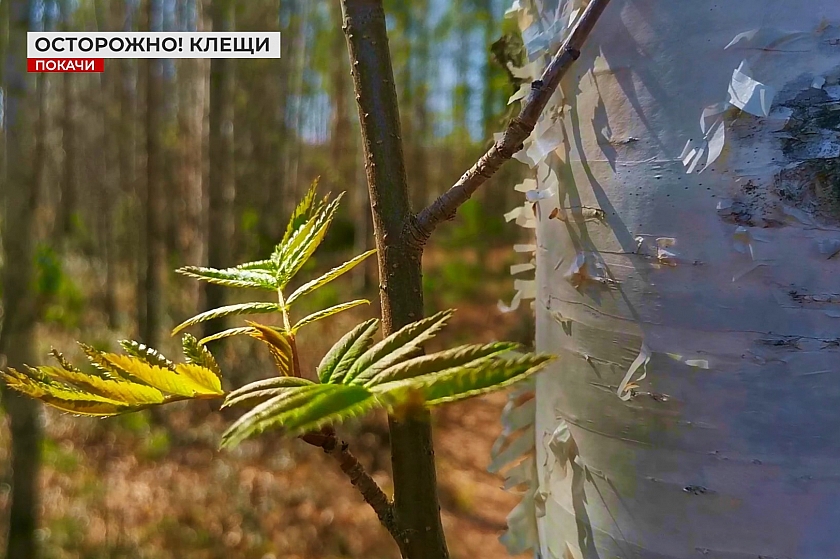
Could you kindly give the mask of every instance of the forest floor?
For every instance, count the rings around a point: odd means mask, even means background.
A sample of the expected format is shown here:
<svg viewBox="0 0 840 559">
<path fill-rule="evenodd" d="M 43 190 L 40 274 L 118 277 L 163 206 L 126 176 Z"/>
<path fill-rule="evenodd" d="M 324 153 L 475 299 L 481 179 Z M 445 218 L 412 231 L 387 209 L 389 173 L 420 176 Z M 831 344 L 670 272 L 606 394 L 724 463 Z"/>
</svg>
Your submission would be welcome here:
<svg viewBox="0 0 840 559">
<path fill-rule="evenodd" d="M 398 557 L 395 545 L 331 458 L 301 442 L 266 434 L 231 451 L 217 452 L 218 437 L 240 412 L 220 412 L 216 406 L 204 402 L 174 404 L 160 414 L 138 413 L 107 420 L 81 419 L 46 410 L 41 528 L 38 532 L 47 559 L 164 558 L 228 559 L 335 559 L 344 558 L 386 559 Z M 507 398 L 502 392 L 435 409 L 433 417 L 443 519 L 452 558 L 500 559 L 509 557 L 497 538 L 505 531 L 505 519 L 519 497 L 503 490 L 501 477 L 486 472 L 492 445 L 501 431 L 499 416 Z M 510 276 L 502 272 L 510 262 L 510 250 L 491 254 L 493 275 L 482 269 L 470 272 L 486 279 L 465 278 L 465 286 L 446 285 L 465 270 L 447 270 L 446 266 L 465 266 L 461 256 L 433 258 L 427 264 L 428 291 L 462 299 L 453 301 L 432 297 L 426 304 L 430 311 L 455 305 L 459 310 L 434 347 L 506 339 L 521 341 L 531 337 L 527 313 L 501 314 L 495 301 L 512 294 Z M 386 492 L 392 492 L 386 417 L 379 415 L 341 426 L 339 432 Z M 360 320 L 377 312 L 376 300 L 370 310 L 340 315 L 316 332 L 314 327 L 298 345 L 309 349 L 302 362 L 314 365 L 329 345 Z M 249 340 L 235 340 L 226 347 L 222 358 L 238 378 L 250 380 L 262 376 L 268 361 Z M 54 326 L 44 326 L 39 336 L 41 355 L 51 346 L 72 347 L 72 337 Z M 9 454 L 6 424 L 0 432 L 0 480 L 8 480 Z M 8 484 L 0 487 L 0 511 L 8 509 Z"/>
</svg>

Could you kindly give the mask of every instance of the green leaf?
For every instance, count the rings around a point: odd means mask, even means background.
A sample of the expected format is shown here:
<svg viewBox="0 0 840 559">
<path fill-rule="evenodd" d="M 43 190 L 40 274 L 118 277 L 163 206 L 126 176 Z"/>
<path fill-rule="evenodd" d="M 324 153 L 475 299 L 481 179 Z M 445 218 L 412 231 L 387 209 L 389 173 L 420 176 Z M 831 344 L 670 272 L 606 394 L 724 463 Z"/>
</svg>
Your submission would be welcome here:
<svg viewBox="0 0 840 559">
<path fill-rule="evenodd" d="M 204 345 L 210 342 L 239 335 L 251 335 L 253 332 L 253 328 L 249 327 L 235 327 L 218 332 L 209 336 L 205 337 L 198 341 L 199 344 Z"/>
<path fill-rule="evenodd" d="M 257 271 L 238 268 L 218 269 L 191 266 L 187 266 L 175 270 L 180 274 L 207 282 L 230 287 L 251 288 L 273 291 L 277 289 L 276 280 L 272 274 L 264 273 Z"/>
<path fill-rule="evenodd" d="M 510 360 L 500 358 L 480 360 L 470 365 L 450 368 L 445 370 L 415 377 L 376 385 L 370 388 L 376 395 L 388 395 L 396 401 L 405 400 L 412 391 L 419 391 L 423 397 L 425 406 L 429 407 L 455 401 L 502 389 L 539 371 L 553 356 L 527 354 L 522 357 Z"/>
<path fill-rule="evenodd" d="M 297 377 L 283 376 L 259 380 L 249 384 L 228 394 L 222 406 L 223 408 L 246 403 L 253 405 L 260 403 L 273 397 L 278 396 L 291 391 L 290 389 L 306 386 L 319 386 L 309 380 Z"/>
<path fill-rule="evenodd" d="M 287 335 L 271 327 L 249 321 L 252 331 L 248 333 L 253 337 L 265 343 L 268 347 L 277 368 L 281 375 L 288 375 L 292 374 L 293 364 L 294 357 L 291 342 Z"/>
<path fill-rule="evenodd" d="M 341 383 L 352 365 L 363 353 L 373 345 L 373 336 L 379 328 L 379 319 L 370 319 L 360 324 L 340 339 L 325 355 L 317 368 L 317 373 L 322 383 Z"/>
<path fill-rule="evenodd" d="M 351 270 L 357 265 L 376 252 L 376 249 L 372 249 L 327 272 L 321 276 L 302 285 L 297 289 L 286 299 L 286 303 L 290 305 L 295 300 L 319 288 L 340 276 Z"/>
<path fill-rule="evenodd" d="M 434 337 L 453 314 L 453 310 L 446 310 L 408 325 L 387 337 L 366 351 L 353 365 L 342 382 L 346 384 L 365 384 L 386 369 L 417 355 L 422 352 L 422 344 Z"/>
<path fill-rule="evenodd" d="M 326 204 L 305 224 L 291 235 L 287 242 L 279 246 L 276 254 L 278 287 L 281 288 L 288 283 L 311 256 L 321 243 L 335 214 L 339 203 L 343 195 L 343 192 L 334 200 Z"/>
<path fill-rule="evenodd" d="M 273 276 L 276 272 L 276 267 L 271 259 L 243 263 L 234 267 L 235 270 L 257 271 L 265 271 Z"/>
<path fill-rule="evenodd" d="M 359 416 L 382 405 L 381 401 L 368 390 L 359 386 L 315 384 L 317 385 L 296 388 L 258 405 L 244 415 L 223 434 L 221 447 L 233 447 L 246 438 L 270 429 L 277 429 L 287 436 L 295 436 L 313 431 L 325 425 Z"/>
<path fill-rule="evenodd" d="M 250 302 L 230 305 L 217 308 L 199 314 L 185 321 L 179 325 L 173 330 L 172 335 L 176 334 L 184 329 L 199 323 L 218 318 L 234 315 L 267 313 L 280 311 L 280 307 L 276 303 L 262 302 Z"/>
<path fill-rule="evenodd" d="M 150 364 L 170 369 L 174 369 L 174 364 L 162 354 L 153 348 L 139 342 L 131 340 L 121 340 L 119 343 L 128 354 L 138 358 Z"/>
<path fill-rule="evenodd" d="M 193 363 L 213 371 L 217 376 L 222 377 L 221 369 L 211 352 L 191 334 L 185 333 L 182 339 L 183 352 L 186 358 L 188 363 Z"/>
<path fill-rule="evenodd" d="M 480 362 L 510 351 L 516 348 L 518 344 L 510 342 L 499 342 L 483 345 L 466 345 L 427 355 L 418 356 L 384 369 L 364 383 L 367 388 L 379 384 L 421 376 L 452 368 L 472 366 Z"/>
<path fill-rule="evenodd" d="M 298 321 L 292 328 L 292 332 L 295 333 L 303 326 L 357 306 L 370 303 L 370 301 L 363 299 L 343 303 L 318 311 L 307 316 Z"/>
<path fill-rule="evenodd" d="M 289 221 L 283 238 L 279 246 L 285 245 L 295 232 L 301 228 L 314 214 L 313 208 L 318 182 L 317 178 L 310 186 L 309 190 L 298 204 Z"/>
</svg>

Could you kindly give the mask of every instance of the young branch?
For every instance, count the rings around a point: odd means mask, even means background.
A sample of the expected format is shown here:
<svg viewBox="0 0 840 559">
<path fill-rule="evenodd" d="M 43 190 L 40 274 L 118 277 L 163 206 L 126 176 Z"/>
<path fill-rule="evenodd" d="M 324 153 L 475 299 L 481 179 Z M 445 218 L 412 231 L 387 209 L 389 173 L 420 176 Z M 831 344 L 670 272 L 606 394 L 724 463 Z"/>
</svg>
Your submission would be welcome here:
<svg viewBox="0 0 840 559">
<path fill-rule="evenodd" d="M 348 443 L 337 438 L 333 429 L 328 427 L 317 433 L 309 433 L 300 438 L 309 444 L 323 449 L 326 454 L 337 460 L 341 469 L 348 477 L 352 485 L 358 489 L 365 501 L 374 511 L 382 524 L 389 532 L 398 545 L 402 546 L 403 540 L 395 519 L 393 504 L 376 482 L 364 469 L 355 456 L 350 452 Z"/>
<path fill-rule="evenodd" d="M 402 233 L 404 225 L 411 215 L 402 147 L 398 105 L 382 0 L 341 0 L 342 12 L 363 141 L 366 175 L 371 203 L 379 269 L 383 332 L 387 335 L 424 316 L 420 252 L 409 250 Z M 424 410 L 415 416 L 401 420 L 389 416 L 392 469 L 394 484 L 394 511 L 400 534 L 399 543 L 404 559 L 449 559 L 441 521 L 429 411 Z"/>
<path fill-rule="evenodd" d="M 524 107 L 518 116 L 510 122 L 502 136 L 456 183 L 418 214 L 407 221 L 404 233 L 407 242 L 414 250 L 421 251 L 434 229 L 442 222 L 453 219 L 459 206 L 466 202 L 477 189 L 496 173 L 501 166 L 523 148 L 524 141 L 529 137 L 546 105 L 567 71 L 580 55 L 580 50 L 610 0 L 592 0 L 586 8 L 579 21 L 544 71 L 540 79 L 533 82 Z"/>
</svg>

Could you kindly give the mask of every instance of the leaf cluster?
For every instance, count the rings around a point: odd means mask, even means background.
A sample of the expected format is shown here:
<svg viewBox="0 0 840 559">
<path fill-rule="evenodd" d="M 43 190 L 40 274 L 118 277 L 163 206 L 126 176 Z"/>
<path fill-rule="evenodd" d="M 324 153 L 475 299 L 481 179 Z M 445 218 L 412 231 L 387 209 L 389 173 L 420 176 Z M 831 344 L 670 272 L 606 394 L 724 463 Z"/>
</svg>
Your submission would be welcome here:
<svg viewBox="0 0 840 559">
<path fill-rule="evenodd" d="M 199 340 L 186 333 L 182 343 L 187 363 L 175 364 L 157 351 L 136 342 L 122 342 L 126 355 L 106 353 L 81 345 L 93 368 L 87 373 L 73 367 L 59 352 L 53 352 L 59 367 L 27 367 L 22 371 L 10 369 L 2 374 L 10 387 L 59 409 L 80 415 L 109 416 L 178 400 L 225 397 L 223 406 L 243 406 L 249 409 L 222 436 L 222 446 L 229 447 L 264 431 L 276 430 L 287 436 L 299 436 L 380 408 L 401 417 L 421 408 L 456 401 L 508 386 L 538 371 L 551 356 L 515 353 L 516 344 L 505 342 L 462 346 L 426 355 L 423 345 L 439 333 L 453 313 L 450 309 L 410 324 L 376 342 L 380 321 L 373 319 L 362 322 L 336 342 L 325 355 L 309 381 L 300 369 L 295 337 L 300 327 L 369 301 L 360 299 L 335 305 L 303 317 L 292 324 L 290 316 L 293 303 L 353 269 L 376 251 L 372 249 L 305 283 L 285 295 L 285 289 L 322 242 L 342 197 L 317 199 L 314 183 L 290 218 L 283 238 L 269 258 L 226 269 L 187 267 L 178 271 L 187 276 L 230 287 L 264 290 L 276 293 L 277 302 L 260 301 L 230 305 L 202 312 L 178 325 L 172 334 L 205 321 L 225 316 L 277 313 L 282 317 L 282 327 L 249 322 Z M 274 360 L 277 376 L 253 382 L 227 394 L 222 390 L 220 369 L 205 343 L 244 333 L 264 343 Z"/>
<path fill-rule="evenodd" d="M 107 353 L 84 344 L 80 346 L 90 362 L 89 370 L 84 371 L 74 366 L 60 353 L 55 350 L 51 352 L 58 366 L 27 367 L 22 371 L 12 368 L 0 372 L 9 387 L 61 410 L 78 415 L 101 417 L 139 410 L 174 401 L 190 399 L 217 398 L 224 395 L 218 366 L 209 351 L 198 358 L 190 357 L 186 348 L 199 347 L 194 338 L 188 335 L 183 338 L 187 363 L 174 363 L 155 350 L 135 341 L 120 342 L 127 354 Z"/>
</svg>

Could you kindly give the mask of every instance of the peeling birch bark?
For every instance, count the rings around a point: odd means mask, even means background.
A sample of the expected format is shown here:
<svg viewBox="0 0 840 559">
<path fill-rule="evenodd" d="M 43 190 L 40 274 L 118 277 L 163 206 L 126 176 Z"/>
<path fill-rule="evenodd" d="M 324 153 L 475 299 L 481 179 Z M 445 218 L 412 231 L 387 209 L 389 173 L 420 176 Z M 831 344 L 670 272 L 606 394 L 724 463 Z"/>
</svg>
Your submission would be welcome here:
<svg viewBox="0 0 840 559">
<path fill-rule="evenodd" d="M 598 34 L 560 85 L 564 93 L 546 113 L 563 132 L 559 146 L 535 165 L 539 190 L 550 180 L 559 185 L 553 198 L 540 200 L 542 218 L 536 220 L 537 348 L 562 357 L 537 379 L 536 443 L 538 544 L 542 559 L 786 558 L 817 559 L 840 555 L 840 302 L 840 1 L 744 0 L 725 2 L 616 2 L 600 21 Z M 566 28 L 583 1 L 519 1 L 515 13 L 532 38 L 561 21 Z M 601 209 L 603 219 L 587 219 L 581 208 Z M 548 219 L 554 207 L 560 208 L 564 219 Z"/>
</svg>

